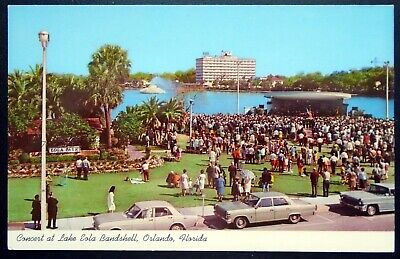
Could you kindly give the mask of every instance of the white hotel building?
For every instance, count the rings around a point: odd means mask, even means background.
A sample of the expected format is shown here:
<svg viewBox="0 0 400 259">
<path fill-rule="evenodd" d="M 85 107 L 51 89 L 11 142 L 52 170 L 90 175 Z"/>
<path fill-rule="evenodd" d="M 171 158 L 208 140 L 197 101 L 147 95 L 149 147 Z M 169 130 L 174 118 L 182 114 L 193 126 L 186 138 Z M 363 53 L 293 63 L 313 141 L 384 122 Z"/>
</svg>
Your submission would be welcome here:
<svg viewBox="0 0 400 259">
<path fill-rule="evenodd" d="M 203 53 L 203 57 L 196 59 L 196 83 L 201 83 L 212 82 L 215 80 L 233 80 L 237 81 L 237 78 L 244 79 L 254 78 L 256 75 L 256 60 L 248 58 L 240 58 L 232 56 L 231 52 L 226 51 L 222 51 L 221 56 L 211 56 L 207 53 Z"/>
</svg>

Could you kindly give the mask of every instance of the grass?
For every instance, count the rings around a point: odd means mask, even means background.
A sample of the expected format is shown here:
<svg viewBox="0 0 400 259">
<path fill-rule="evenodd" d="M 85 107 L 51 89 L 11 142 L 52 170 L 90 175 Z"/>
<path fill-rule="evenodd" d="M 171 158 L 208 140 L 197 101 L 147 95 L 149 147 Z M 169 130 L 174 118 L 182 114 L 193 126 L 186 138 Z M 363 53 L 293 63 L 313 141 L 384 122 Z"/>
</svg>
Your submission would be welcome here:
<svg viewBox="0 0 400 259">
<path fill-rule="evenodd" d="M 59 202 L 59 218 L 81 216 L 86 216 L 97 213 L 107 212 L 107 196 L 110 186 L 115 185 L 116 189 L 115 193 L 116 211 L 123 211 L 136 201 L 149 200 L 165 200 L 177 207 L 202 206 L 202 200 L 201 196 L 189 196 L 179 197 L 180 188 L 168 188 L 165 181 L 167 174 L 172 170 L 181 173 L 183 169 L 187 169 L 189 176 L 193 179 L 198 176 L 200 169 L 205 169 L 208 162 L 208 155 L 183 154 L 181 162 L 167 162 L 161 167 L 151 170 L 149 183 L 142 184 L 132 184 L 123 180 L 127 177 L 133 178 L 142 178 L 139 172 L 98 174 L 89 176 L 89 181 L 68 179 L 66 186 L 59 186 L 60 178 L 54 176 L 51 188 Z M 23 179 L 13 178 L 8 179 L 8 221 L 15 221 L 30 220 L 31 202 L 35 194 L 40 194 L 40 177 Z M 309 178 L 297 176 L 297 168 L 293 163 L 293 175 L 275 175 L 273 190 L 282 192 L 292 195 L 304 196 L 309 194 L 311 190 Z M 334 193 L 347 190 L 347 186 L 339 184 L 339 176 L 332 176 L 330 192 Z M 216 203 L 216 190 L 206 188 L 205 205 L 212 205 Z M 246 169 L 252 170 L 258 178 L 261 174 L 262 167 L 270 168 L 270 164 L 266 163 L 262 165 L 245 165 Z M 226 168 L 232 161 L 228 155 L 224 154 L 219 161 Z M 394 182 L 394 165 L 391 164 L 388 182 Z M 230 193 L 230 187 L 226 187 L 225 193 L 227 198 L 231 198 Z M 318 192 L 322 195 L 322 184 L 320 184 Z M 259 187 L 254 187 L 252 191 L 261 191 Z M 184 148 L 184 141 L 181 137 L 179 141 Z M 371 168 L 366 167 L 366 172 L 371 173 Z M 311 167 L 307 166 L 307 172 L 311 172 Z"/>
</svg>

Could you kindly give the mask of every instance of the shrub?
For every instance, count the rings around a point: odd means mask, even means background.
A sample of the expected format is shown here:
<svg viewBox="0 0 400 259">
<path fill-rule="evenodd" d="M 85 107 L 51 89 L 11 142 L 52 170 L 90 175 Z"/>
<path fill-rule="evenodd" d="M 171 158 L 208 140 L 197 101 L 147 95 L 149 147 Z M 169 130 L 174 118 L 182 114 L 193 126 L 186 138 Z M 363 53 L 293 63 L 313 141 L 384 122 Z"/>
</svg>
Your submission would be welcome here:
<svg viewBox="0 0 400 259">
<path fill-rule="evenodd" d="M 68 162 L 75 161 L 75 155 L 49 155 L 51 156 L 46 156 L 46 162 Z M 31 163 L 41 163 L 41 156 L 39 156 L 31 158 Z"/>
<path fill-rule="evenodd" d="M 17 165 L 21 162 L 17 159 L 12 159 L 14 160 L 9 160 L 9 164 L 12 165 Z"/>
<path fill-rule="evenodd" d="M 104 150 L 100 150 L 100 155 L 99 159 L 101 160 L 105 160 L 109 158 L 110 154 L 110 153 Z"/>
<path fill-rule="evenodd" d="M 118 157 L 116 156 L 111 156 L 110 155 L 109 160 L 113 161 L 117 161 L 118 159 Z"/>
<path fill-rule="evenodd" d="M 19 162 L 22 163 L 29 163 L 31 159 L 28 153 L 24 152 L 19 156 Z"/>
</svg>

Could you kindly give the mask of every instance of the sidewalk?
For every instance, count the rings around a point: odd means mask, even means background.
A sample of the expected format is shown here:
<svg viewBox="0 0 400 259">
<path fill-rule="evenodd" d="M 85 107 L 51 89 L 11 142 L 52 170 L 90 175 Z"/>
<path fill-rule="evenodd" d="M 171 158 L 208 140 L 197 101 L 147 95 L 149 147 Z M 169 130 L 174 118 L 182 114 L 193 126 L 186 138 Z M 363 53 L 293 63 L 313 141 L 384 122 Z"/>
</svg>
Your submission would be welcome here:
<svg viewBox="0 0 400 259">
<path fill-rule="evenodd" d="M 67 218 L 57 219 L 58 230 L 93 230 L 93 216 L 88 216 L 84 217 Z M 308 202 L 312 204 L 316 204 L 318 207 L 317 211 L 326 211 L 330 208 L 326 205 L 339 204 L 339 195 L 331 195 L 328 197 L 299 197 L 300 200 Z M 204 210 L 202 206 L 197 207 L 189 207 L 177 209 L 183 214 L 188 215 L 196 215 L 204 217 L 214 217 L 214 210 L 213 206 L 204 206 Z M 8 230 L 21 230 L 25 228 L 25 230 L 33 230 L 33 221 L 28 222 L 14 223 L 8 223 Z"/>
</svg>

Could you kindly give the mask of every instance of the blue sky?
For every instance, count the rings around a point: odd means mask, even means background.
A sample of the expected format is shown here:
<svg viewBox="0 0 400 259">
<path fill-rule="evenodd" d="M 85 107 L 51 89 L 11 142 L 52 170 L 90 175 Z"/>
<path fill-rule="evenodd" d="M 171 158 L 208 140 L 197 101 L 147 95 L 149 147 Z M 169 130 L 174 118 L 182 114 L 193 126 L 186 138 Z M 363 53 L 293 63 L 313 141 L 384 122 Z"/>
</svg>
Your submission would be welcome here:
<svg viewBox="0 0 400 259">
<path fill-rule="evenodd" d="M 51 36 L 48 51 L 48 71 L 55 73 L 70 73 L 82 75 L 88 75 L 87 65 L 93 53 L 104 44 L 116 44 L 127 50 L 132 64 L 131 73 L 140 71 L 157 73 L 184 70 L 195 67 L 195 60 L 205 52 L 218 56 L 222 50 L 230 50 L 235 56 L 256 58 L 256 76 L 272 74 L 291 75 L 301 72 L 312 72 L 319 71 L 325 74 L 340 70 L 358 69 L 364 67 L 371 66 L 370 61 L 376 57 L 382 61 L 389 60 L 393 65 L 394 53 L 394 41 L 393 6 L 9 6 L 8 45 L 8 71 L 20 70 L 29 71 L 30 67 L 41 63 L 41 48 L 37 35 L 40 30 L 47 30 Z"/>
</svg>

